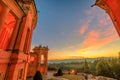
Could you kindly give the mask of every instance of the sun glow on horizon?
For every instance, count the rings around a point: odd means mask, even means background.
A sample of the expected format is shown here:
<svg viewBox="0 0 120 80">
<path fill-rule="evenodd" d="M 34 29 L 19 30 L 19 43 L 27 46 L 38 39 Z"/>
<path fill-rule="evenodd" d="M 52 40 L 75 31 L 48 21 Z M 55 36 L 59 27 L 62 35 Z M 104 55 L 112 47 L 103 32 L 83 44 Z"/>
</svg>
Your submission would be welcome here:
<svg viewBox="0 0 120 80">
<path fill-rule="evenodd" d="M 38 43 L 48 45 L 49 49 L 48 59 L 51 60 L 71 59 L 88 58 L 107 57 L 116 57 L 118 56 L 118 52 L 120 52 L 119 46 L 120 44 L 120 39 L 108 14 L 105 13 L 105 11 L 97 7 L 96 6 L 91 8 L 91 2 L 93 5 L 94 0 L 87 0 L 89 1 L 84 0 L 78 1 L 80 0 L 75 1 L 71 0 L 61 1 L 55 1 L 57 2 L 46 0 L 45 1 L 41 1 L 40 6 L 38 4 L 38 6 L 41 10 L 40 17 L 38 21 L 41 21 L 36 25 L 38 25 L 35 35 L 37 38 L 37 40 L 32 41 L 34 42 L 32 46 L 37 45 Z M 80 1 L 84 2 L 81 5 L 76 3 L 82 2 Z M 70 5 L 74 2 L 73 6 Z M 37 32 L 39 32 L 40 35 L 39 36 Z M 39 41 L 37 44 L 38 39 Z"/>
</svg>

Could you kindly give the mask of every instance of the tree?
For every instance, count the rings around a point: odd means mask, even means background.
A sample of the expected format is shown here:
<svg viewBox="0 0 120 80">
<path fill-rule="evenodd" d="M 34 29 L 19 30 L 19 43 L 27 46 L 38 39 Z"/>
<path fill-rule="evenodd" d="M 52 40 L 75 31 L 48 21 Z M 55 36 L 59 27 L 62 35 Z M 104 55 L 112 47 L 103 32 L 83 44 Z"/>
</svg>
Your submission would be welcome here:
<svg viewBox="0 0 120 80">
<path fill-rule="evenodd" d="M 107 61 L 103 60 L 102 60 L 98 62 L 96 66 L 96 71 L 97 75 L 99 75 L 109 77 L 114 77 L 112 69 L 110 65 L 109 65 Z"/>
<path fill-rule="evenodd" d="M 84 69 L 84 73 L 90 73 L 90 68 L 89 70 L 88 62 L 85 60 L 83 68 Z"/>
<path fill-rule="evenodd" d="M 57 73 L 54 74 L 54 76 L 62 76 L 63 74 L 62 70 L 59 68 L 57 72 Z"/>
<path fill-rule="evenodd" d="M 59 77 L 60 76 L 64 74 L 63 73 L 61 69 L 59 68 L 57 73 Z"/>
<path fill-rule="evenodd" d="M 90 63 L 90 70 L 92 74 L 96 75 L 96 66 L 99 61 L 100 60 L 96 60 L 92 63 Z"/>
<path fill-rule="evenodd" d="M 41 73 L 39 72 L 41 71 L 37 71 L 34 77 L 33 76 L 33 80 L 43 80 L 42 77 Z"/>
<path fill-rule="evenodd" d="M 114 63 L 114 65 L 112 65 L 113 70 L 115 78 L 118 80 L 120 80 L 120 63 Z"/>
</svg>

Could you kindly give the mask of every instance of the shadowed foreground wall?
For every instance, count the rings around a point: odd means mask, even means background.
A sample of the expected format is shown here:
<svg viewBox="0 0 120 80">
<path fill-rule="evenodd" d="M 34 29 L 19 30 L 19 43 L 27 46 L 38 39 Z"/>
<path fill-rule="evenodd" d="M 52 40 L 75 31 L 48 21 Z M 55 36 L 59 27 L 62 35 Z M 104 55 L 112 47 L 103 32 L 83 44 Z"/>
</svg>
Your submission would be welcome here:
<svg viewBox="0 0 120 80">
<path fill-rule="evenodd" d="M 26 80 L 27 73 L 28 63 L 30 59 L 30 48 L 32 36 L 33 31 L 36 25 L 37 19 L 37 13 L 35 5 L 34 0 L 0 0 L 0 80 Z"/>
</svg>

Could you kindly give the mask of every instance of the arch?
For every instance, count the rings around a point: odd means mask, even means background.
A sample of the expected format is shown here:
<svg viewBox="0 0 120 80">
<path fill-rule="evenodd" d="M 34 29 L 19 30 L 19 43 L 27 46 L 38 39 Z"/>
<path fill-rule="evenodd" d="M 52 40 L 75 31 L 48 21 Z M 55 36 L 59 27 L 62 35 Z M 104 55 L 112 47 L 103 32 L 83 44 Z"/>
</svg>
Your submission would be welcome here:
<svg viewBox="0 0 120 80">
<path fill-rule="evenodd" d="M 40 64 L 44 64 L 44 55 L 41 55 L 41 57 Z"/>
</svg>

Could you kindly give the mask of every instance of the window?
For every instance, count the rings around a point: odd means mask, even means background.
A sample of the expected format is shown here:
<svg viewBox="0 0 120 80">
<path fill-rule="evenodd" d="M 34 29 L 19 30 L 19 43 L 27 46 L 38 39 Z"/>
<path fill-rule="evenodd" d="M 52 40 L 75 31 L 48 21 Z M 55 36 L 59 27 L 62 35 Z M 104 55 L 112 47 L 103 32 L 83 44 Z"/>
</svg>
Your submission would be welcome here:
<svg viewBox="0 0 120 80">
<path fill-rule="evenodd" d="M 41 55 L 41 62 L 40 60 L 41 64 L 44 64 L 44 55 Z"/>
<path fill-rule="evenodd" d="M 14 26 L 15 28 L 16 21 L 15 17 L 9 12 L 7 15 L 7 16 L 3 25 L 1 26 L 0 27 L 1 27 L 0 32 L 0 49 L 7 49 L 7 47 L 8 45 L 13 32 Z"/>
</svg>

